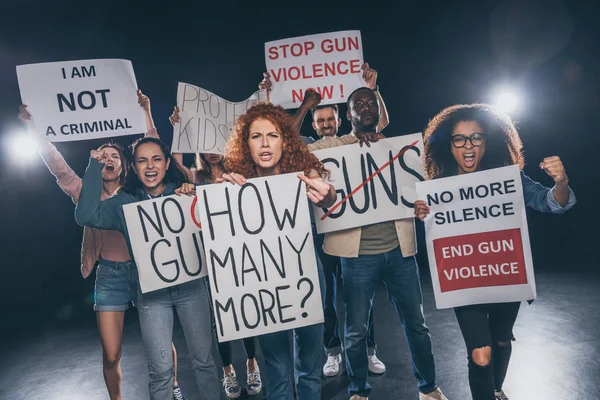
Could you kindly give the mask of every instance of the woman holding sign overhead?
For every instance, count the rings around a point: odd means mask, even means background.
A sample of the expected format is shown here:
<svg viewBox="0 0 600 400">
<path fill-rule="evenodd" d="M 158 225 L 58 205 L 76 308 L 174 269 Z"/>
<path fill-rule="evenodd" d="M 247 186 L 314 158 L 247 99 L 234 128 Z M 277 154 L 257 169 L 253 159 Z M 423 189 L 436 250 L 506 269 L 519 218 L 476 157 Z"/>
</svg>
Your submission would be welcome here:
<svg viewBox="0 0 600 400">
<path fill-rule="evenodd" d="M 473 104 L 452 106 L 443 110 L 431 119 L 424 133 L 424 166 L 428 179 L 436 179 L 491 169 L 511 165 L 518 165 L 522 169 L 524 163 L 521 140 L 511 119 L 488 105 Z M 513 326 L 519 310 L 520 302 L 469 305 L 455 308 L 456 316 L 467 347 L 470 389 L 474 400 L 509 400 L 503 390 L 503 384 L 507 371 L 512 350 L 511 339 Z M 568 185 L 568 178 L 561 160 L 556 156 L 544 158 L 540 165 L 554 181 L 554 188 L 547 188 L 532 180 L 521 172 L 524 199 L 526 205 L 538 211 L 560 214 L 570 209 L 576 202 L 574 194 Z M 415 216 L 423 221 L 431 211 L 424 200 L 417 200 L 415 204 Z"/>
<path fill-rule="evenodd" d="M 81 272 L 84 278 L 90 276 L 97 262 L 94 296 L 94 309 L 97 314 L 97 320 L 103 351 L 103 376 L 111 400 L 121 399 L 121 360 L 123 325 L 125 312 L 137 297 L 138 278 L 135 263 L 131 260 L 125 239 L 119 231 L 101 230 L 85 227 L 81 251 Z M 73 202 L 78 203 L 82 185 L 82 180 L 69 166 L 53 144 L 42 138 L 39 142 L 40 154 L 51 173 L 55 176 L 61 189 L 72 198 Z M 119 191 L 124 183 L 129 167 L 128 158 L 123 147 L 115 143 L 107 143 L 100 146 L 97 150 L 107 152 L 107 159 L 102 172 L 102 183 L 101 200 L 106 199 Z M 144 112 L 148 130 L 146 136 L 158 137 L 151 117 L 149 99 L 138 90 L 138 101 Z M 178 385 L 176 377 L 176 362 L 177 358 L 175 347 L 171 346 L 175 363 L 175 377 L 172 396 L 176 400 L 183 400 L 184 396 Z M 26 105 L 21 105 L 18 118 L 24 122 L 32 120 Z"/>
<path fill-rule="evenodd" d="M 320 207 L 330 207 L 337 197 L 334 188 L 321 179 L 328 174 L 322 163 L 310 153 L 292 127 L 293 122 L 283 108 L 269 104 L 259 104 L 252 107 L 238 119 L 228 143 L 225 158 L 225 168 L 230 172 L 223 175 L 223 180 L 242 185 L 246 182 L 246 178 L 263 177 L 302 171 L 298 176 L 307 186 L 307 196 L 310 201 Z M 320 399 L 321 387 L 321 359 L 323 343 L 323 324 L 317 324 L 294 329 L 294 355 L 290 354 L 289 331 L 282 331 L 260 336 L 259 341 L 266 361 L 267 377 L 267 398 L 271 400 L 286 400 L 294 398 L 293 383 L 291 379 L 293 363 L 296 380 L 296 391 L 298 400 L 311 400 Z M 321 291 L 324 287 L 322 269 L 317 256 L 317 262 Z"/>
<path fill-rule="evenodd" d="M 213 343 L 212 324 L 207 286 L 204 277 L 181 284 L 145 293 L 138 290 L 137 298 L 142 336 L 147 354 L 149 374 L 149 390 L 151 400 L 169 400 L 173 398 L 171 389 L 173 382 L 173 359 L 170 354 L 173 326 L 173 312 L 176 311 L 183 329 L 202 399 L 218 399 L 220 391 L 212 351 Z M 146 137 L 137 141 L 132 145 L 133 163 L 133 171 L 128 176 L 123 190 L 101 202 L 100 195 L 102 188 L 101 173 L 103 166 L 109 162 L 110 156 L 105 150 L 92 151 L 88 167 L 82 180 L 81 194 L 76 209 L 76 219 L 79 224 L 97 229 L 118 230 L 124 235 L 131 253 L 131 245 L 124 214 L 123 205 L 163 196 L 192 192 L 194 185 L 188 184 L 184 173 L 173 159 L 167 146 L 158 139 Z"/>
</svg>

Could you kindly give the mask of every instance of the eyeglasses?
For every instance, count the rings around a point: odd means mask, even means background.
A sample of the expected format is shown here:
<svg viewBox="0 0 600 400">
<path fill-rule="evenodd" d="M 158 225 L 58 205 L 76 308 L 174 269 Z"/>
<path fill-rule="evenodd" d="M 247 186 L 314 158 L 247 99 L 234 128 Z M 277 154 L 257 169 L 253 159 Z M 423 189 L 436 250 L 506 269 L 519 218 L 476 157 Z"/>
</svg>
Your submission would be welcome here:
<svg viewBox="0 0 600 400">
<path fill-rule="evenodd" d="M 457 148 L 461 148 L 465 146 L 467 142 L 467 140 L 470 141 L 472 146 L 477 147 L 481 146 L 485 140 L 485 133 L 474 133 L 470 136 L 460 135 L 456 135 L 452 136 L 451 141 L 453 146 Z"/>
</svg>

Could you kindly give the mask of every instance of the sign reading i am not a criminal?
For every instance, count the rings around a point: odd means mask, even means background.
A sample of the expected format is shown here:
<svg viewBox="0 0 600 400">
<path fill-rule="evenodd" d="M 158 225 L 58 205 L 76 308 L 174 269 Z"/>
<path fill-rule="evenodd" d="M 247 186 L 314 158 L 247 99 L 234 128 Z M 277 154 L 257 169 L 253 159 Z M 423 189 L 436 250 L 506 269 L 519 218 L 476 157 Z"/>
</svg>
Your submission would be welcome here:
<svg viewBox="0 0 600 400">
<path fill-rule="evenodd" d="M 220 97 L 203 88 L 189 84 L 180 82 L 178 86 L 177 101 L 180 111 L 180 121 L 174 125 L 172 151 L 183 153 L 209 153 L 224 154 L 226 142 L 230 136 L 234 124 L 238 117 L 245 113 L 247 109 L 256 104 L 267 99 L 266 91 L 258 91 L 244 101 L 238 102 L 231 102 Z"/>
<path fill-rule="evenodd" d="M 338 195 L 335 204 L 328 209 L 313 206 L 317 232 L 323 233 L 347 229 L 382 222 L 414 217 L 413 205 L 416 198 L 415 183 L 424 180 L 422 159 L 423 143 L 421 133 L 407 135 L 380 140 L 369 147 L 356 144 L 336 147 L 313 152 L 331 172 L 330 184 L 334 186 Z"/>
<path fill-rule="evenodd" d="M 315 89 L 321 96 L 323 105 L 345 102 L 349 94 L 356 89 L 364 85 L 362 78 L 363 50 L 360 31 L 356 30 L 304 36 L 274 41 L 265 43 L 266 68 L 271 77 L 272 87 L 270 95 L 270 101 L 287 109 L 300 107 L 306 89 Z"/>
<path fill-rule="evenodd" d="M 218 337 L 220 342 L 296 328 L 323 322 L 323 313 L 318 275 L 305 184 L 294 173 L 262 178 L 249 179 L 243 186 L 224 184 L 197 186 L 198 205 L 205 238 L 207 265 Z"/>
<path fill-rule="evenodd" d="M 125 205 L 123 207 L 126 223 L 135 260 L 137 265 L 142 294 L 191 281 L 207 275 L 204 246 L 195 197 L 171 195 Z"/>
<path fill-rule="evenodd" d="M 97 59 L 76 61 L 56 62 L 22 65 L 16 67 L 19 87 L 23 104 L 26 104 L 35 121 L 28 122 L 29 131 L 45 136 L 49 141 L 58 142 L 94 139 L 143 133 L 146 129 L 142 111 L 138 103 L 136 93 L 137 85 L 131 61 L 116 59 Z"/>
<path fill-rule="evenodd" d="M 432 211 L 425 221 L 428 256 L 437 308 L 447 308 L 473 304 L 511 302 L 535 299 L 536 290 L 520 172 L 517 165 L 417 183 L 417 197 L 426 201 Z"/>
</svg>

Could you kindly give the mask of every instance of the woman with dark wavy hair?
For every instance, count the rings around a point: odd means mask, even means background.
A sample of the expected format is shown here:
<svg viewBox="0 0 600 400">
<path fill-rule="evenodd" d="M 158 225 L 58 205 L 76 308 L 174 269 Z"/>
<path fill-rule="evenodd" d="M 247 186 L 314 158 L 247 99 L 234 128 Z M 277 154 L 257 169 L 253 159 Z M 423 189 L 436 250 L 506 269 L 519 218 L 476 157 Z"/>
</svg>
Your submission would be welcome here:
<svg viewBox="0 0 600 400">
<path fill-rule="evenodd" d="M 121 400 L 121 366 L 122 341 L 125 312 L 136 299 L 138 282 L 137 269 L 129 253 L 125 239 L 120 232 L 111 230 L 99 230 L 84 226 L 81 250 L 81 272 L 84 278 L 89 277 L 96 266 L 96 273 L 94 289 L 94 310 L 97 316 L 97 321 L 102 347 L 103 376 L 109 396 L 111 400 Z M 102 185 L 101 200 L 106 199 L 117 193 L 124 186 L 130 165 L 128 152 L 119 144 L 109 142 L 100 146 L 97 150 L 106 152 L 108 156 L 102 170 Z M 55 146 L 40 135 L 39 147 L 40 155 L 64 192 L 69 195 L 74 203 L 78 202 L 82 184 L 81 178 L 72 170 Z M 143 110 L 147 127 L 146 137 L 159 137 L 151 117 L 149 98 L 137 90 L 138 102 Z M 175 378 L 173 388 L 173 400 L 184 400 L 185 398 L 177 383 L 176 348 L 172 346 L 173 355 L 175 362 Z M 20 106 L 19 119 L 25 122 L 34 121 L 25 104 Z"/>
<path fill-rule="evenodd" d="M 174 359 L 170 352 L 173 332 L 174 312 L 178 315 L 190 354 L 201 398 L 207 400 L 218 399 L 220 390 L 213 354 L 213 336 L 207 278 L 205 277 L 143 294 L 137 285 L 137 302 L 142 338 L 147 355 L 149 378 L 149 392 L 151 400 L 170 400 L 174 398 Z M 196 188 L 188 182 L 185 174 L 172 156 L 168 147 L 157 138 L 146 137 L 136 141 L 132 146 L 132 171 L 128 175 L 124 188 L 113 196 L 101 201 L 100 194 L 102 189 L 101 172 L 105 164 L 110 163 L 110 154 L 104 149 L 91 152 L 89 163 L 83 178 L 81 190 L 75 214 L 77 222 L 81 225 L 99 229 L 120 231 L 126 239 L 129 254 L 133 254 L 123 209 L 123 205 L 174 194 L 192 194 Z"/>
<path fill-rule="evenodd" d="M 262 103 L 249 108 L 246 113 L 238 118 L 233 133 L 228 142 L 225 157 L 225 167 L 228 173 L 224 174 L 222 180 L 242 185 L 246 182 L 246 178 L 264 177 L 301 171 L 297 176 L 307 184 L 307 198 L 318 207 L 330 207 L 334 203 L 337 196 L 334 188 L 322 179 L 329 175 L 320 160 L 308 150 L 293 127 L 291 117 L 279 106 Z M 259 340 L 265 359 L 267 374 L 267 400 L 293 399 L 294 383 L 291 378 L 293 363 L 296 380 L 295 386 L 298 400 L 312 400 L 321 398 L 321 360 L 323 344 L 323 323 L 294 329 L 294 354 L 290 354 L 289 331 L 283 331 L 260 336 Z M 324 279 L 320 262 L 317 256 L 317 265 L 321 290 L 324 290 Z"/>
<path fill-rule="evenodd" d="M 517 130 L 510 117 L 485 104 L 455 105 L 443 110 L 431 119 L 424 133 L 424 160 L 425 172 L 428 179 L 442 178 L 512 165 L 524 166 L 521 141 Z M 517 318 L 520 302 L 479 304 L 456 307 L 455 312 L 467 348 L 470 389 L 474 400 L 509 400 L 502 388 L 507 371 L 512 350 L 511 340 L 513 326 Z M 526 205 L 538 211 L 560 214 L 570 209 L 576 202 L 575 196 L 568 184 L 568 178 L 561 160 L 558 156 L 544 158 L 540 165 L 555 182 L 554 188 L 547 188 L 529 178 L 521 171 L 524 198 Z M 431 212 L 423 199 L 415 202 L 415 216 L 422 220 Z"/>
</svg>

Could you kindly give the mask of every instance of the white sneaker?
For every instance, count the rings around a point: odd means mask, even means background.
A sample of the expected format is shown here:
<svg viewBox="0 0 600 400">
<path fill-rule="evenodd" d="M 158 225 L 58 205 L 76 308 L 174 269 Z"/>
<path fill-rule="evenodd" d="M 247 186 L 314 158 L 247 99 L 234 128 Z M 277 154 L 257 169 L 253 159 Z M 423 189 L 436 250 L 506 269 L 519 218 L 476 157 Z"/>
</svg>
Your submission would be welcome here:
<svg viewBox="0 0 600 400">
<path fill-rule="evenodd" d="M 376 374 L 382 374 L 386 371 L 386 367 L 384 363 L 379 360 L 376 355 L 371 355 L 373 356 L 368 356 L 368 369 L 371 373 Z"/>
<path fill-rule="evenodd" d="M 368 397 L 364 397 L 359 395 L 354 395 L 349 399 L 352 400 L 368 400 Z"/>
<path fill-rule="evenodd" d="M 439 387 L 433 391 L 427 394 L 419 393 L 419 400 L 448 400 L 448 398 L 444 395 Z"/>
<path fill-rule="evenodd" d="M 509 400 L 509 399 L 502 390 L 498 391 L 495 391 L 495 399 L 498 400 Z"/>
<path fill-rule="evenodd" d="M 340 371 L 340 366 L 342 359 L 342 358 L 341 354 L 339 354 L 335 356 L 329 356 L 327 357 L 327 361 L 325 364 L 323 368 L 323 374 L 328 377 L 332 377 L 337 375 Z"/>
<path fill-rule="evenodd" d="M 240 397 L 241 393 L 241 388 L 237 381 L 235 373 L 225 374 L 223 381 L 223 386 L 227 397 L 235 399 Z"/>
</svg>

